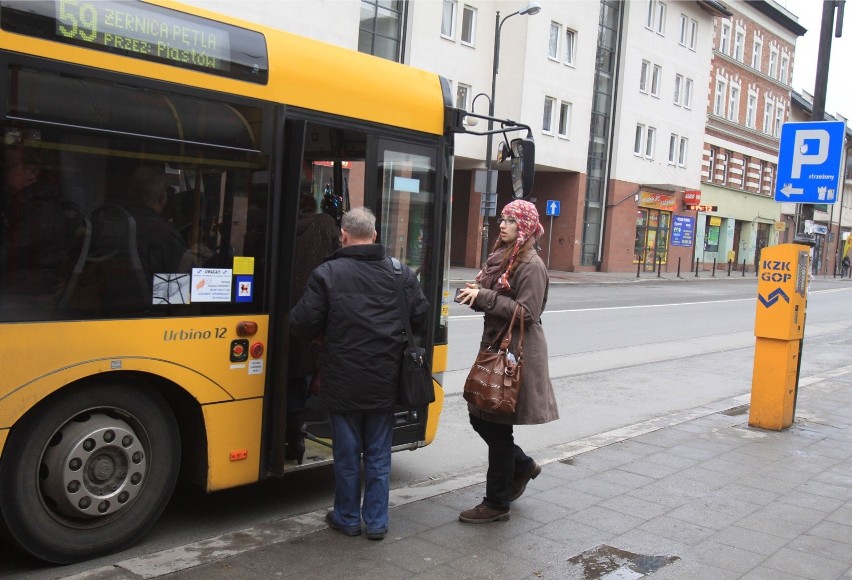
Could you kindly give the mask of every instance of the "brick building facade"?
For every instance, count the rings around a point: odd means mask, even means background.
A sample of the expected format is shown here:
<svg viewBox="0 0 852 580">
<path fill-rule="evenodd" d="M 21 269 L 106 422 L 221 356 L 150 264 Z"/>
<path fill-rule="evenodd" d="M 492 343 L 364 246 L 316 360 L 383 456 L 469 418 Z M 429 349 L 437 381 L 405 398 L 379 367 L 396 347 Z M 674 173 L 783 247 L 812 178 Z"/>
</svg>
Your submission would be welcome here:
<svg viewBox="0 0 852 580">
<path fill-rule="evenodd" d="M 775 3 L 766 2 L 730 3 L 731 19 L 715 19 L 710 81 L 708 88 L 707 117 L 701 176 L 702 204 L 716 209 L 696 215 L 696 256 L 704 263 L 724 264 L 730 261 L 742 267 L 753 268 L 762 247 L 783 241 L 784 233 L 788 226 L 782 218 L 781 205 L 774 201 L 775 178 L 777 171 L 779 139 L 782 124 L 788 120 L 791 106 L 791 84 L 796 38 L 805 32 L 793 15 Z"/>
</svg>

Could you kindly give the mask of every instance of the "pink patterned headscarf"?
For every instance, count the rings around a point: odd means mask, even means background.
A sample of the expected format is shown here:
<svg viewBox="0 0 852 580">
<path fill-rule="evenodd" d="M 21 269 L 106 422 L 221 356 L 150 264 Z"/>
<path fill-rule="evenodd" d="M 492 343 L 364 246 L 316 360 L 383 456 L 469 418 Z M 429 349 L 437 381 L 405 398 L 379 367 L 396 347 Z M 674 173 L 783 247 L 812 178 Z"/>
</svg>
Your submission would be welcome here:
<svg viewBox="0 0 852 580">
<path fill-rule="evenodd" d="M 514 218 L 518 226 L 518 236 L 512 249 L 512 253 L 505 270 L 499 275 L 498 283 L 501 290 L 506 291 L 511 288 L 508 279 L 509 273 L 520 249 L 526 241 L 532 238 L 540 238 L 544 233 L 544 228 L 540 223 L 537 209 L 533 203 L 522 200 L 515 200 L 503 207 L 502 216 Z M 498 252 L 499 256 L 492 254 L 487 261 L 484 269 L 477 275 L 477 281 L 481 283 L 492 280 L 493 270 L 497 268 L 502 261 L 503 252 Z"/>
</svg>

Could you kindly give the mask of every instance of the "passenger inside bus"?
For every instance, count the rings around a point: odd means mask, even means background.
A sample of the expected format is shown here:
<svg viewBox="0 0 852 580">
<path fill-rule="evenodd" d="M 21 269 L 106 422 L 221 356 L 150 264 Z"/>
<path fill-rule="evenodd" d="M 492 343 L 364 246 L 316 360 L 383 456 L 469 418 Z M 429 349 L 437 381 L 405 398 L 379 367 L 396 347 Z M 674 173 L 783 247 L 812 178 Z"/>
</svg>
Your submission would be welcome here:
<svg viewBox="0 0 852 580">
<path fill-rule="evenodd" d="M 297 303 L 304 293 L 310 273 L 330 254 L 340 246 L 340 231 L 333 217 L 325 212 L 317 213 L 317 201 L 309 191 L 301 195 L 296 235 L 292 290 L 291 307 Z M 311 342 L 293 334 L 290 340 L 288 381 L 286 398 L 287 410 L 286 442 L 285 459 L 295 460 L 301 465 L 305 451 L 305 415 L 310 380 L 317 371 L 319 363 L 318 354 L 320 349 Z"/>
<path fill-rule="evenodd" d="M 180 261 L 186 250 L 186 246 L 174 225 L 163 216 L 172 191 L 163 169 L 154 166 L 144 165 L 138 167 L 130 177 L 127 188 L 129 197 L 127 208 L 136 221 L 137 246 L 140 260 L 148 280 L 152 279 L 153 274 L 176 272 Z"/>
<path fill-rule="evenodd" d="M 16 318 L 28 319 L 50 317 L 49 311 L 56 306 L 63 292 L 76 255 L 80 251 L 74 237 L 83 224 L 82 214 L 69 204 L 64 208 L 59 190 L 52 182 L 45 168 L 44 154 L 38 149 L 18 145 L 5 148 L 4 156 L 4 193 L 0 210 L 0 275 L 2 279 L 0 298 L 4 312 L 3 318 L 8 320 L 11 314 Z"/>
</svg>

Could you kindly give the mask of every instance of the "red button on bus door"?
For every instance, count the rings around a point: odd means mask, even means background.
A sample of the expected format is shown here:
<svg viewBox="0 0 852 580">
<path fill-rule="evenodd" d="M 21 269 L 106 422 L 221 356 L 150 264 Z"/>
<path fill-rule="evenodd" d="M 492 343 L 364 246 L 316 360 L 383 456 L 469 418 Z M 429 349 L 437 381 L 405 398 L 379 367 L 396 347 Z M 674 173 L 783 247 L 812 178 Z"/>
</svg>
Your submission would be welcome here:
<svg viewBox="0 0 852 580">
<path fill-rule="evenodd" d="M 230 355 L 230 362 L 244 362 L 248 357 L 248 340 L 244 339 L 236 339 L 231 342 Z"/>
</svg>

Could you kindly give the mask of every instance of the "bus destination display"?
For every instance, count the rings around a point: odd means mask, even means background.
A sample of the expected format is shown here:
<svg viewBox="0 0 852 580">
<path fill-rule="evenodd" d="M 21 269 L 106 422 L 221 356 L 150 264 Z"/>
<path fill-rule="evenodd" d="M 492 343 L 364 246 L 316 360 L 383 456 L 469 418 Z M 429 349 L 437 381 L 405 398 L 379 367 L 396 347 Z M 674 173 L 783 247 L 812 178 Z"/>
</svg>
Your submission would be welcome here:
<svg viewBox="0 0 852 580">
<path fill-rule="evenodd" d="M 262 35 L 248 30 L 138 1 L 90 0 L 17 1 L 2 0 L 0 4 L 0 25 L 4 30 L 157 62 L 198 70 L 238 79 L 265 84 L 268 77 L 268 64 L 265 41 Z"/>
</svg>

